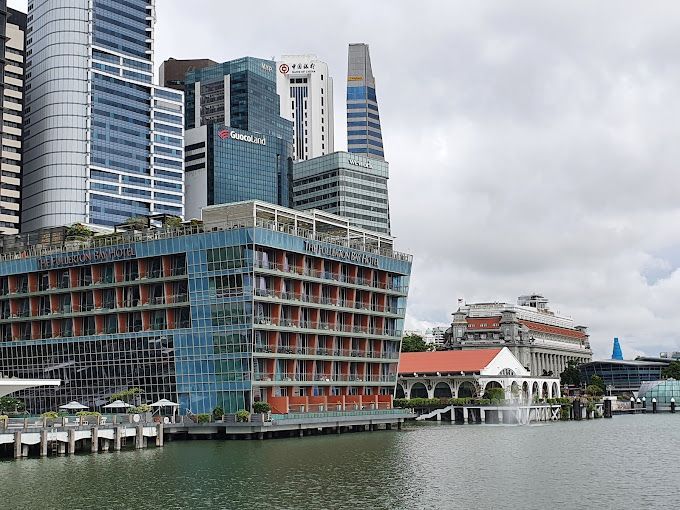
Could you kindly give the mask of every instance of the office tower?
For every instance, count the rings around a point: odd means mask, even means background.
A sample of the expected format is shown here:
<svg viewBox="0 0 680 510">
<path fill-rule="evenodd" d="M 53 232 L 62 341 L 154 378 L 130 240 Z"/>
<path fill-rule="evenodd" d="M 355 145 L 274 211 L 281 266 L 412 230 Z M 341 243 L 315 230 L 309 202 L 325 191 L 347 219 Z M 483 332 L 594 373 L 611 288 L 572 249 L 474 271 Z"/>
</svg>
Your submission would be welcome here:
<svg viewBox="0 0 680 510">
<path fill-rule="evenodd" d="M 293 147 L 295 160 L 304 160 L 332 153 L 334 149 L 333 81 L 329 74 L 327 64 L 317 59 L 316 55 L 285 55 L 276 63 L 277 71 L 277 89 L 281 99 L 281 116 L 294 122 L 294 136 Z"/>
<path fill-rule="evenodd" d="M 191 59 L 181 60 L 170 58 L 162 63 L 159 69 L 159 85 L 184 92 L 185 88 L 185 78 L 187 73 L 194 70 L 201 69 L 212 66 L 218 63 L 208 59 Z"/>
<path fill-rule="evenodd" d="M 347 94 L 347 136 L 348 152 L 355 154 L 362 154 L 372 158 L 384 159 L 383 141 L 375 85 L 375 79 L 373 75 L 368 44 L 349 44 L 348 61 Z"/>
<path fill-rule="evenodd" d="M 276 91 L 275 65 L 273 61 L 245 57 L 239 59 L 188 72 L 185 79 L 186 93 L 186 114 L 185 159 L 187 189 L 186 194 L 187 218 L 199 217 L 201 208 L 210 205 L 250 200 L 260 200 L 285 206 L 290 205 L 293 131 L 292 123 L 280 116 L 279 96 Z"/>
<path fill-rule="evenodd" d="M 0 179 L 0 234 L 15 234 L 19 232 L 20 224 L 22 156 L 23 102 L 26 14 L 10 8 L 5 10 L 4 0 L 0 4 L 0 50 L 3 57 L 0 61 L 1 76 L 0 91 L 2 92 L 3 106 L 0 110 L 0 124 L 2 131 L 2 153 Z"/>
<path fill-rule="evenodd" d="M 389 165 L 386 161 L 368 158 L 362 155 L 343 152 L 337 152 L 305 161 L 297 161 L 293 163 L 293 208 L 300 210 L 310 210 L 317 209 L 344 217 L 354 226 L 385 234 L 390 234 L 390 222 L 388 188 Z"/>
<path fill-rule="evenodd" d="M 29 0 L 28 11 L 26 81 L 25 92 L 24 168 L 22 226 L 24 231 L 76 223 L 104 226 L 116 225 L 130 217 L 164 213 L 183 216 L 183 96 L 181 92 L 153 85 L 153 66 L 155 13 L 154 0 L 72 0 L 49 1 Z"/>
</svg>

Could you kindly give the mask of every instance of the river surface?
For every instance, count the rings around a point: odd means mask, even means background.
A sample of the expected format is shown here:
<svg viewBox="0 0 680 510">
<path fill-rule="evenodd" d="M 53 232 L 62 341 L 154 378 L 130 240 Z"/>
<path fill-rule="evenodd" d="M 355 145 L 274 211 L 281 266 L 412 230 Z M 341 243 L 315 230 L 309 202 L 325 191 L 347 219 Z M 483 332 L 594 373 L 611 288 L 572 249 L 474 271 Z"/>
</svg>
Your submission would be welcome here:
<svg viewBox="0 0 680 510">
<path fill-rule="evenodd" d="M 7 509 L 124 509 L 145 508 L 170 509 L 234 508 L 245 509 L 438 509 L 567 509 L 586 508 L 621 509 L 680 508 L 680 415 L 615 416 L 613 420 L 555 423 L 527 426 L 408 424 L 401 430 L 257 441 L 190 441 L 166 443 L 165 448 L 0 462 L 0 506 Z"/>
</svg>

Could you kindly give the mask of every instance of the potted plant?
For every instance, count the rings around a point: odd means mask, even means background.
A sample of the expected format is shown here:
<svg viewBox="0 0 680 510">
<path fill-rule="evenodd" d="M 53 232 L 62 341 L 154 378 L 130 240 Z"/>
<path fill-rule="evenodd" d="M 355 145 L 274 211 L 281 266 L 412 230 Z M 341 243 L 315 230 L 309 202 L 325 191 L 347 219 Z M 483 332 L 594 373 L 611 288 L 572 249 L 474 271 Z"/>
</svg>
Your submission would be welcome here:
<svg viewBox="0 0 680 510">
<path fill-rule="evenodd" d="M 253 403 L 253 412 L 252 421 L 261 422 L 268 421 L 267 416 L 271 410 L 271 406 L 266 402 L 262 401 L 258 401 Z"/>
<path fill-rule="evenodd" d="M 250 417 L 250 413 L 246 410 L 241 410 L 236 413 L 236 418 L 238 422 L 248 422 Z"/>
</svg>

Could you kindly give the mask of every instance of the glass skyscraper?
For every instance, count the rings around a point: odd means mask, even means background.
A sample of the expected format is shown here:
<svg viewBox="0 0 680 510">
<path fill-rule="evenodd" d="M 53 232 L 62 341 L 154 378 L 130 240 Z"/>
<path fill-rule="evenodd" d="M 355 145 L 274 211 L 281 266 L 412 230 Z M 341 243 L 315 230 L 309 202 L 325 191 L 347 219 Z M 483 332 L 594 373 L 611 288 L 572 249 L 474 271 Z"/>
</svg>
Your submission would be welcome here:
<svg viewBox="0 0 680 510">
<path fill-rule="evenodd" d="M 183 93 L 153 85 L 153 66 L 155 9 L 153 0 L 62 0 L 58 2 L 28 0 L 26 96 L 24 143 L 25 153 L 22 226 L 24 231 L 79 222 L 93 225 L 112 226 L 130 217 L 161 213 L 184 216 L 183 189 Z"/>
<path fill-rule="evenodd" d="M 347 94 L 347 135 L 348 153 L 361 154 L 373 158 L 384 159 L 384 153 L 380 120 L 375 85 L 375 79 L 373 75 L 368 44 L 349 44 L 348 61 Z"/>
<path fill-rule="evenodd" d="M 185 81 L 186 115 L 185 160 L 187 192 L 186 197 L 186 216 L 192 218 L 199 218 L 201 209 L 206 206 L 249 200 L 258 200 L 289 207 L 292 183 L 293 123 L 280 116 L 280 99 L 276 89 L 275 65 L 273 61 L 246 57 L 188 72 Z"/>
</svg>

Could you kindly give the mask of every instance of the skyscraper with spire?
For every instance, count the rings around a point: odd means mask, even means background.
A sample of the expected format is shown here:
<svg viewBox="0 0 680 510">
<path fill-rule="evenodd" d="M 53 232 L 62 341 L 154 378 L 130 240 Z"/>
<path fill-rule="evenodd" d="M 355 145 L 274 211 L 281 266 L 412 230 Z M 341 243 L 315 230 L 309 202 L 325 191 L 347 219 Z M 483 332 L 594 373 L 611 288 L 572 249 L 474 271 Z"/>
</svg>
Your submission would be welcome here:
<svg viewBox="0 0 680 510">
<path fill-rule="evenodd" d="M 347 136 L 348 152 L 383 160 L 384 154 L 382 135 L 375 83 L 375 79 L 373 75 L 368 45 L 364 43 L 349 44 L 348 59 L 347 96 Z"/>
</svg>

